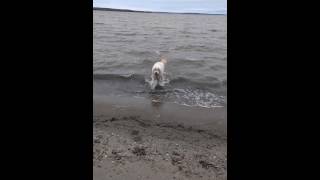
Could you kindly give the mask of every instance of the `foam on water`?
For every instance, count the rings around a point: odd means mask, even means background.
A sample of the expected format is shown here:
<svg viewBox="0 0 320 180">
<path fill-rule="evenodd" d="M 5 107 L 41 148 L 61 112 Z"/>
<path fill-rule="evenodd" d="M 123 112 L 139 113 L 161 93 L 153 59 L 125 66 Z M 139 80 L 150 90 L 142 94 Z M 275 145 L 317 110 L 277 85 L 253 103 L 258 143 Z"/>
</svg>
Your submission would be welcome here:
<svg viewBox="0 0 320 180">
<path fill-rule="evenodd" d="M 160 102 L 170 102 L 186 106 L 192 106 L 209 108 L 218 107 L 223 107 L 226 105 L 225 96 L 217 93 L 212 89 L 208 88 L 206 83 L 201 85 L 195 84 L 191 81 L 186 79 L 176 78 L 175 77 L 173 81 L 166 75 L 164 81 L 161 82 L 161 86 L 157 86 L 156 88 L 152 88 L 152 81 L 150 77 L 146 75 L 130 74 L 123 74 L 119 75 L 109 74 L 102 74 L 98 75 L 94 75 L 95 82 L 95 89 L 100 89 L 96 86 L 99 86 L 101 90 L 98 92 L 102 93 L 118 95 L 122 96 L 131 95 L 138 98 L 149 98 L 153 99 L 155 98 Z"/>
<path fill-rule="evenodd" d="M 224 102 L 225 104 L 224 96 L 219 96 L 211 92 L 205 91 L 206 90 L 194 89 L 175 89 L 173 94 L 175 97 L 175 101 L 174 102 L 182 105 L 195 106 L 210 108 L 217 107 L 223 107 Z"/>
</svg>

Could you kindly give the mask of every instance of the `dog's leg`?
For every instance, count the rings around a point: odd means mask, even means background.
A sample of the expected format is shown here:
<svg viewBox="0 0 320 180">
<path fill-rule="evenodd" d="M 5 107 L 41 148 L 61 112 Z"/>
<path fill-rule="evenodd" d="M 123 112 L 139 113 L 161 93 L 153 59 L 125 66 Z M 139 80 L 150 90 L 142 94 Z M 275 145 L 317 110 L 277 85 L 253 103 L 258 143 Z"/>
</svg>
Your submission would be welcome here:
<svg viewBox="0 0 320 180">
<path fill-rule="evenodd" d="M 152 81 L 151 85 L 151 89 L 154 90 L 158 83 L 158 82 L 159 81 L 156 80 Z"/>
<path fill-rule="evenodd" d="M 157 84 L 155 79 L 153 75 L 151 75 L 151 81 L 150 85 L 152 90 L 154 90 L 156 85 Z"/>
</svg>

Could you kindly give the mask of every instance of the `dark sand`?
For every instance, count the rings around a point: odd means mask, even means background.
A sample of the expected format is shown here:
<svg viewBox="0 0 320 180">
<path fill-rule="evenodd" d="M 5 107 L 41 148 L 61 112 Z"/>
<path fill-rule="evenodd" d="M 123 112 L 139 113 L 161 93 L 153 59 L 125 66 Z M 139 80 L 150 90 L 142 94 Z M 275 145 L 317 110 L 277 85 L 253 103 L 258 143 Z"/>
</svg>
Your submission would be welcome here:
<svg viewBox="0 0 320 180">
<path fill-rule="evenodd" d="M 94 96 L 93 103 L 94 101 L 93 142 L 93 179 L 98 180 L 102 179 L 137 180 L 141 180 L 148 179 L 152 180 L 189 179 L 227 179 L 227 149 L 226 112 L 225 108 L 216 108 L 212 109 L 202 108 L 192 108 L 174 104 L 157 102 L 140 98 L 117 97 L 107 96 Z"/>
</svg>

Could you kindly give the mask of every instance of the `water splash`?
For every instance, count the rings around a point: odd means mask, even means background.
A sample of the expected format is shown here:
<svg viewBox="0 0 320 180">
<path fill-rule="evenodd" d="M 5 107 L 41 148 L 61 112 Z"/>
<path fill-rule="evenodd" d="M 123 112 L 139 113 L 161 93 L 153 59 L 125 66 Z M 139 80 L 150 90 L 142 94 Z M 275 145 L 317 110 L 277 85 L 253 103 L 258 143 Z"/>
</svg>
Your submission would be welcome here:
<svg viewBox="0 0 320 180">
<path fill-rule="evenodd" d="M 166 86 L 170 83 L 170 80 L 166 73 L 164 73 L 164 79 L 160 81 L 156 80 L 152 80 L 150 76 L 150 78 L 145 78 L 145 82 L 149 85 L 150 89 L 153 90 L 157 88 L 158 86 L 160 89 Z"/>
</svg>

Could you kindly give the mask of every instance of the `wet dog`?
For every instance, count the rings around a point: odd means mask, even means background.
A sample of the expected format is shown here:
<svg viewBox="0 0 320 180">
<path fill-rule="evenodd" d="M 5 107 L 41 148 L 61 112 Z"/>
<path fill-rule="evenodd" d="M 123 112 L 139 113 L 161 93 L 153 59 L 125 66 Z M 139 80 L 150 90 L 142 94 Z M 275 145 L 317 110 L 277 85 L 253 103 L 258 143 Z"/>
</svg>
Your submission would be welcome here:
<svg viewBox="0 0 320 180">
<path fill-rule="evenodd" d="M 163 86 L 164 76 L 165 65 L 167 64 L 167 60 L 165 58 L 161 58 L 161 60 L 160 61 L 155 63 L 152 68 L 151 83 L 151 88 L 154 89 L 155 89 L 155 87 L 159 86 Z"/>
</svg>

